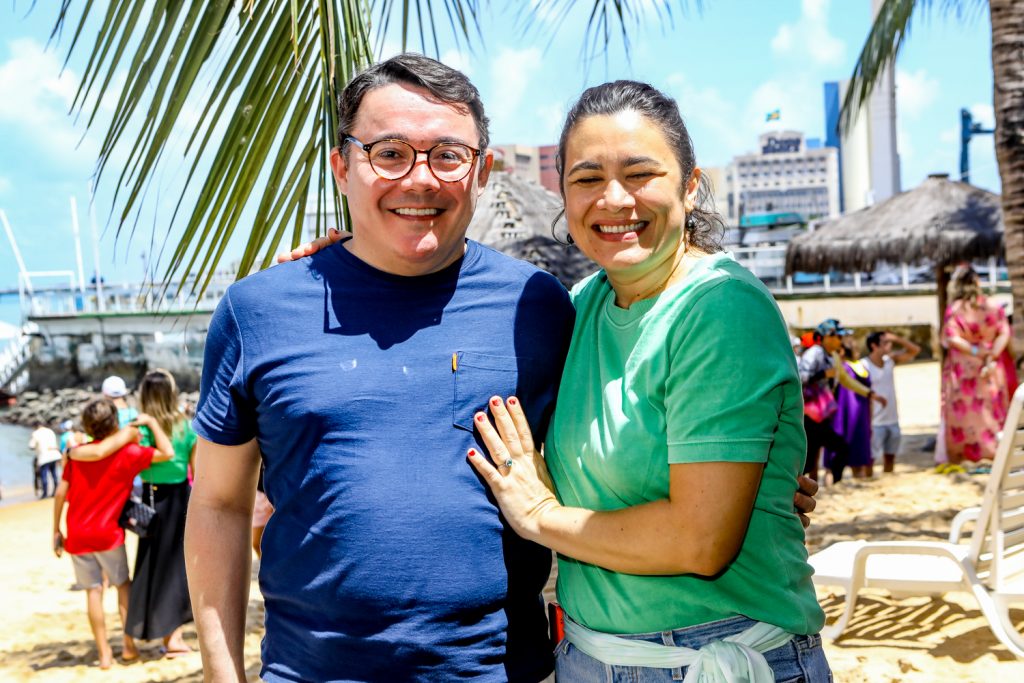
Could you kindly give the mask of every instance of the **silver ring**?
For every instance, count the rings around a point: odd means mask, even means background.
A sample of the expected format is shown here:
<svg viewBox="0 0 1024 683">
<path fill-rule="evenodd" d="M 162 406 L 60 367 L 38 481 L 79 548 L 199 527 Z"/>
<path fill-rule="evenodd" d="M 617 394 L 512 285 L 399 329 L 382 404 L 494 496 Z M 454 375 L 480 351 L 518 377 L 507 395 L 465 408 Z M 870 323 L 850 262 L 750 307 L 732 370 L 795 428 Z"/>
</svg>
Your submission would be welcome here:
<svg viewBox="0 0 1024 683">
<path fill-rule="evenodd" d="M 513 460 L 509 457 L 501 466 L 506 468 L 511 469 L 513 465 Z"/>
</svg>

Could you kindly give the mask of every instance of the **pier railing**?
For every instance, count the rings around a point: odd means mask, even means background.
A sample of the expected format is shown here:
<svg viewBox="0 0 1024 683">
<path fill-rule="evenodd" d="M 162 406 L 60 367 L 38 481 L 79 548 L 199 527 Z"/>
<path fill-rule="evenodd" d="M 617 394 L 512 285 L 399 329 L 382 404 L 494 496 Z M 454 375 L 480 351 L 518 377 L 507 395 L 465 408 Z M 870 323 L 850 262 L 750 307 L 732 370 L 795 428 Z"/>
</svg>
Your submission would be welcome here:
<svg viewBox="0 0 1024 683">
<path fill-rule="evenodd" d="M 27 365 L 32 356 L 33 345 L 32 340 L 33 325 L 29 323 L 22 328 L 19 335 L 11 339 L 0 341 L 3 346 L 0 349 L 0 390 L 12 395 L 19 393 L 28 382 Z"/>
<path fill-rule="evenodd" d="M 726 250 L 732 253 L 739 262 L 751 271 L 769 287 L 774 294 L 864 293 L 929 291 L 935 289 L 934 270 L 932 266 L 913 266 L 907 263 L 891 264 L 881 267 L 874 273 L 813 274 L 801 273 L 794 275 L 785 275 L 786 252 L 787 246 L 783 245 L 743 247 L 725 245 Z M 1009 281 L 1005 266 L 1001 266 L 994 257 L 974 265 L 983 279 L 983 283 L 993 290 Z"/>
</svg>

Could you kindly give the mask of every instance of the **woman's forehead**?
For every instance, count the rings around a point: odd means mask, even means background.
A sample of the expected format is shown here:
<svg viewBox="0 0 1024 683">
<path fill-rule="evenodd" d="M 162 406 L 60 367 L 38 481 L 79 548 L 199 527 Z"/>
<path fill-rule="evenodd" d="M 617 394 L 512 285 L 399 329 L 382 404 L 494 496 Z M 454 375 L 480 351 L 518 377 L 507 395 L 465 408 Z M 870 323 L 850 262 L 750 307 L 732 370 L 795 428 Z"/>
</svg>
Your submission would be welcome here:
<svg viewBox="0 0 1024 683">
<path fill-rule="evenodd" d="M 652 156 L 672 155 L 672 150 L 668 140 L 658 124 L 635 110 L 625 110 L 612 114 L 593 115 L 583 119 L 570 131 L 566 146 L 566 156 L 592 155 L 605 156 L 610 155 L 619 156 L 632 150 L 637 153 Z"/>
</svg>

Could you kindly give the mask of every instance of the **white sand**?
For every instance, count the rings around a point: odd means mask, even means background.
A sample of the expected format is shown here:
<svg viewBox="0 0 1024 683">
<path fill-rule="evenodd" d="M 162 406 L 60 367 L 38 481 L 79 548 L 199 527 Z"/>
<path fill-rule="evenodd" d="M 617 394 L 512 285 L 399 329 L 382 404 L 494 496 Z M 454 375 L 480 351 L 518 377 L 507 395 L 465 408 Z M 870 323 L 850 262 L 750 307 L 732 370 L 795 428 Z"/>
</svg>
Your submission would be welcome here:
<svg viewBox="0 0 1024 683">
<path fill-rule="evenodd" d="M 0 681 L 201 681 L 201 665 L 198 653 L 174 660 L 160 659 L 157 642 L 142 644 L 143 661 L 129 665 L 118 664 L 104 672 L 95 667 L 96 654 L 84 612 L 85 593 L 69 590 L 74 578 L 69 558 L 55 559 L 49 547 L 52 507 L 48 500 L 0 508 L 0 543 L 5 561 L 0 562 L 0 603 L 5 614 L 0 634 Z M 883 592 L 864 593 L 853 621 L 842 640 L 825 645 L 837 682 L 957 681 L 1024 681 L 1024 661 L 1015 660 L 995 639 L 970 596 L 952 593 L 941 599 L 915 598 L 896 599 Z M 938 369 L 934 362 L 898 368 L 897 383 L 902 421 L 908 434 L 895 474 L 870 480 L 848 480 L 822 491 L 807 542 L 811 551 L 838 540 L 861 538 L 880 540 L 945 538 L 951 518 L 962 508 L 979 503 L 986 476 L 942 476 L 931 473 L 931 455 L 920 449 L 933 435 L 937 423 Z M 259 669 L 259 641 L 262 634 L 262 601 L 253 581 L 248 616 L 246 663 L 250 680 L 256 680 Z M 822 591 L 818 594 L 831 621 L 839 615 L 843 595 Z M 115 594 L 107 591 L 108 630 L 120 636 Z M 1018 627 L 1024 630 L 1023 610 L 1014 613 Z M 191 628 L 185 635 L 194 646 L 196 636 Z"/>
</svg>

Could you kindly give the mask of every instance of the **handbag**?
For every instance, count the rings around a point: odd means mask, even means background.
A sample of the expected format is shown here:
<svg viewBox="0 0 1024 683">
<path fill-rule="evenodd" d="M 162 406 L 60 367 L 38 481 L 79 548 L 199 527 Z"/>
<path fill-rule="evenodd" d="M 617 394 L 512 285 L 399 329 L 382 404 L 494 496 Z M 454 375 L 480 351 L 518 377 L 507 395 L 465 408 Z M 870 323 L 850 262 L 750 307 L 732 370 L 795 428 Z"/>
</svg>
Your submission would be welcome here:
<svg viewBox="0 0 1024 683">
<path fill-rule="evenodd" d="M 815 383 L 803 387 L 804 409 L 804 414 L 814 422 L 819 423 L 826 421 L 838 410 L 838 404 L 833 393 L 826 384 Z"/>
<path fill-rule="evenodd" d="M 118 524 L 127 531 L 133 532 L 140 538 L 151 538 L 156 535 L 159 525 L 159 516 L 154 506 L 153 493 L 153 484 L 149 486 L 149 500 L 148 504 L 139 496 L 132 493 L 127 500 L 118 518 Z"/>
</svg>

